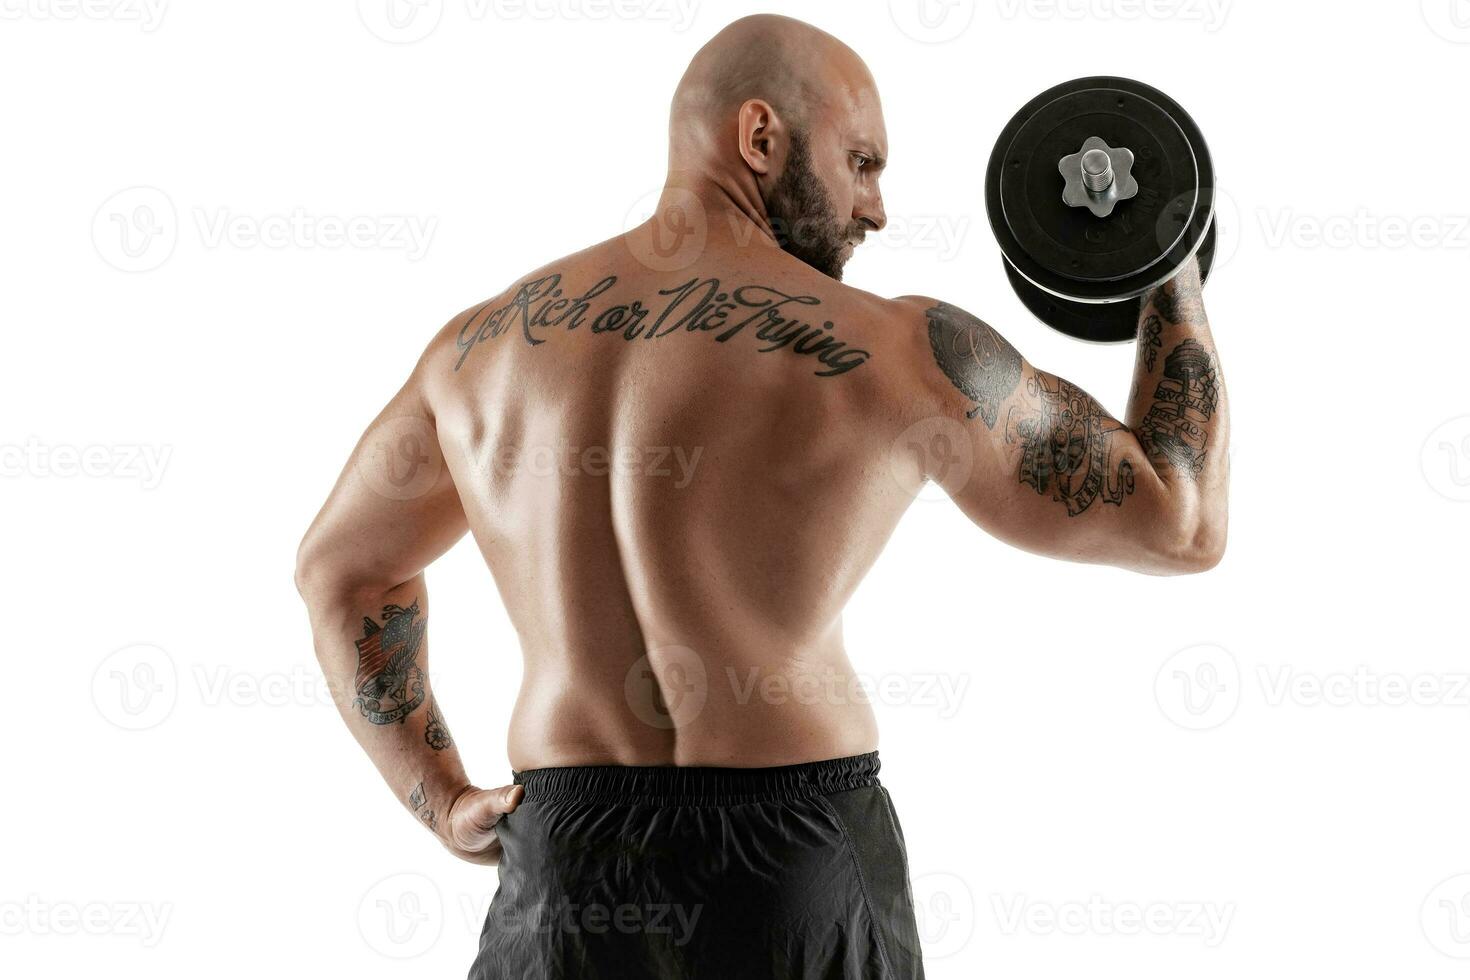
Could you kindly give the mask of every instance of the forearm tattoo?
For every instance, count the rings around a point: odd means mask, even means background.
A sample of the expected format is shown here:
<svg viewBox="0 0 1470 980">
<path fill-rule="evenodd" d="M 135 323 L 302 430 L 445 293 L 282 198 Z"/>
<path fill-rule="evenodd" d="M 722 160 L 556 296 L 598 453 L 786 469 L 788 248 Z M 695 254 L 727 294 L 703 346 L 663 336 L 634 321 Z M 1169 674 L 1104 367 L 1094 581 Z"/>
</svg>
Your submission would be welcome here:
<svg viewBox="0 0 1470 980">
<path fill-rule="evenodd" d="M 425 700 L 425 677 L 416 661 L 426 632 L 426 617 L 421 617 L 418 602 L 416 598 L 408 608 L 390 604 L 383 608 L 381 626 L 368 617 L 363 619 L 363 636 L 355 641 L 358 654 L 358 666 L 354 682 L 355 696 L 354 705 L 372 724 L 381 725 L 402 721 Z"/>
<path fill-rule="evenodd" d="M 409 807 L 421 821 L 427 825 L 432 831 L 437 831 L 437 819 L 435 811 L 429 806 L 422 779 L 410 793 L 408 800 Z"/>
<path fill-rule="evenodd" d="M 458 333 L 457 344 L 460 354 L 452 369 L 457 372 L 476 347 L 517 327 L 527 345 L 537 346 L 546 342 L 550 332 L 573 333 L 586 324 L 587 334 L 621 338 L 626 342 L 656 340 L 677 333 L 713 334 L 715 342 L 725 343 L 748 331 L 760 354 L 786 349 L 795 355 L 814 358 L 821 366 L 813 372 L 819 377 L 833 377 L 855 369 L 868 361 L 870 353 L 838 339 L 832 320 L 825 320 L 819 326 L 807 319 L 815 316 L 822 300 L 809 294 L 789 294 L 768 285 L 725 286 L 718 278 L 695 278 L 656 292 L 660 298 L 647 307 L 641 300 L 603 306 L 594 314 L 594 301 L 617 283 L 617 276 L 607 276 L 579 294 L 564 289 L 560 272 L 520 283 L 509 302 L 493 310 L 488 303 L 474 311 Z"/>
<path fill-rule="evenodd" d="M 437 706 L 437 699 L 431 696 L 427 712 L 427 719 L 425 731 L 425 740 L 430 747 L 437 751 L 445 750 L 454 744 L 450 733 Z"/>
<path fill-rule="evenodd" d="M 1204 316 L 1201 287 L 1196 278 L 1179 276 L 1150 291 L 1144 298 L 1144 309 L 1152 304 L 1158 315 L 1170 324 L 1193 323 L 1203 322 Z"/>
<path fill-rule="evenodd" d="M 942 302 L 927 311 L 929 340 L 937 364 L 953 385 L 976 404 L 966 415 L 972 419 L 978 415 L 989 429 L 994 429 L 1002 402 L 1014 392 L 1020 380 L 1023 360 L 1015 348 L 998 333 L 982 321 L 965 311 Z"/>
<path fill-rule="evenodd" d="M 1137 437 L 1151 458 L 1170 464 L 1177 471 L 1192 478 L 1199 475 L 1205 464 L 1208 445 L 1207 426 L 1211 421 L 1219 400 L 1218 369 L 1214 354 L 1193 338 L 1187 338 L 1177 345 L 1165 359 L 1162 376 L 1153 395 L 1153 402 L 1138 428 Z"/>
<path fill-rule="evenodd" d="M 1146 371 L 1152 371 L 1155 367 L 1158 350 L 1162 347 L 1162 324 L 1158 314 L 1150 314 L 1143 323 L 1139 341 L 1143 354 Z"/>
</svg>

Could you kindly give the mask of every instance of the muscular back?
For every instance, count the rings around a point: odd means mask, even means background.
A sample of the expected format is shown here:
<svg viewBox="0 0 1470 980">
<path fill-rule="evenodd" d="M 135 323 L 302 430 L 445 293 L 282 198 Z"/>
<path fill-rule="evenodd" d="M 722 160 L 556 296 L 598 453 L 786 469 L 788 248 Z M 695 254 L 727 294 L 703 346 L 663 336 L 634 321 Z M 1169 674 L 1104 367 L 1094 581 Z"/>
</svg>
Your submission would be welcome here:
<svg viewBox="0 0 1470 980">
<path fill-rule="evenodd" d="M 842 648 L 841 610 L 911 499 L 889 467 L 888 449 L 908 415 L 894 395 L 905 362 L 927 344 L 922 328 L 899 333 L 885 302 L 820 275 L 776 249 L 708 249 L 696 264 L 676 272 L 651 271 L 618 238 L 525 275 L 499 296 L 458 316 L 438 337 L 419 370 L 442 448 L 469 525 L 524 644 L 525 678 L 510 736 L 513 764 L 605 761 L 611 745 L 620 762 L 776 764 L 789 758 L 855 754 L 876 745 L 871 711 L 850 692 L 851 670 Z"/>
</svg>

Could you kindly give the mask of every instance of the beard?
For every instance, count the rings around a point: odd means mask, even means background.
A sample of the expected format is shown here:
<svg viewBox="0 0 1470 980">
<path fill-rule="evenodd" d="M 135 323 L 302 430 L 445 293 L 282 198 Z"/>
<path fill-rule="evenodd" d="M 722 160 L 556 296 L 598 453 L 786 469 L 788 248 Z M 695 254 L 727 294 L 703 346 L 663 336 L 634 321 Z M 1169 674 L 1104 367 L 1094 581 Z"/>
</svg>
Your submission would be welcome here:
<svg viewBox="0 0 1470 980">
<path fill-rule="evenodd" d="M 866 232 L 859 223 L 845 221 L 837 216 L 830 197 L 812 169 L 808 140 L 804 132 L 794 130 L 786 165 L 763 203 L 781 249 L 826 275 L 840 282 L 847 257 L 847 245 L 862 240 Z"/>
</svg>

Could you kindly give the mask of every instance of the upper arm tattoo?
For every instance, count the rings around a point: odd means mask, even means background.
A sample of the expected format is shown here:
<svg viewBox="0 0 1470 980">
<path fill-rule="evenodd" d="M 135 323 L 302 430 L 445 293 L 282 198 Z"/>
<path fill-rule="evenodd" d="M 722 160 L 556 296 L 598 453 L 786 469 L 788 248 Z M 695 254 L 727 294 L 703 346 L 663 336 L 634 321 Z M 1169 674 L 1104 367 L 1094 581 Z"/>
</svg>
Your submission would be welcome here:
<svg viewBox="0 0 1470 980">
<path fill-rule="evenodd" d="M 354 705 L 371 723 L 379 725 L 401 722 L 425 700 L 425 677 L 416 660 L 426 632 L 426 617 L 422 617 L 416 600 L 407 608 L 392 604 L 383 607 L 381 627 L 368 616 L 363 619 L 363 636 L 355 641 L 358 654 L 358 667 L 354 682 Z"/>
<path fill-rule="evenodd" d="M 1021 441 L 1020 482 L 1030 485 L 1039 494 L 1050 493 L 1053 500 L 1063 502 L 1070 517 L 1083 513 L 1098 499 L 1118 506 L 1135 488 L 1132 464 L 1126 457 L 1113 461 L 1113 438 L 1119 432 L 1127 432 L 1125 425 L 1110 417 L 1098 402 L 1079 387 L 1063 379 L 1055 378 L 1055 387 L 1047 387 L 1046 376 L 1036 372 L 1027 380 L 1027 391 L 1036 401 L 1040 409 L 1013 407 L 1007 421 L 1007 442 Z"/>
<path fill-rule="evenodd" d="M 982 321 L 965 311 L 942 301 L 927 311 L 929 340 L 937 364 L 954 386 L 977 405 L 966 414 L 972 419 L 978 414 L 989 429 L 994 429 L 1002 402 L 1014 392 L 1021 378 L 1022 357 L 1007 340 Z"/>
</svg>

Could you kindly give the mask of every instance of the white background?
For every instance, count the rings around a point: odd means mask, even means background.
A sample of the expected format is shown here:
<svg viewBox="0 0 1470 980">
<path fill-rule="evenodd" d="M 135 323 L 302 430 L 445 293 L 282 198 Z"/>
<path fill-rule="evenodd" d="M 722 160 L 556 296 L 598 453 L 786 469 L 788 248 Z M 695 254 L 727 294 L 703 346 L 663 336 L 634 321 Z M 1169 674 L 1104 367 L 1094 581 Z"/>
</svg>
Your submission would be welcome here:
<svg viewBox="0 0 1470 980">
<path fill-rule="evenodd" d="M 1032 558 L 988 540 L 942 500 L 916 503 L 849 609 L 852 660 L 877 683 L 885 773 L 907 835 L 930 977 L 1464 976 L 1469 944 L 1470 866 L 1465 568 L 1470 509 L 1470 387 L 1466 386 L 1470 3 L 934 0 L 869 0 L 780 6 L 837 34 L 867 58 L 884 95 L 892 162 L 883 184 L 892 225 L 851 262 L 846 281 L 881 294 L 928 293 L 963 305 L 999 326 L 1027 356 L 1123 411 L 1133 350 L 1072 343 L 1027 316 L 1008 288 L 982 206 L 982 174 L 993 138 L 1016 107 L 1058 80 L 1106 72 L 1145 78 L 1186 104 L 1209 136 L 1221 180 L 1222 255 L 1207 296 L 1233 402 L 1233 508 L 1228 556 L 1211 574 L 1167 581 Z M 4 207 L 0 215 L 4 601 L 4 834 L 0 838 L 0 971 L 7 976 L 463 976 L 496 875 L 455 862 L 392 800 L 326 700 L 291 577 L 295 546 L 361 428 L 400 383 L 434 328 L 527 269 L 620 230 L 663 177 L 667 96 L 695 47 L 750 3 L 531 0 L 528 7 L 428 0 L 395 30 L 382 0 L 328 4 L 0 0 Z M 515 637 L 468 542 L 433 568 L 435 684 L 474 780 L 505 783 L 504 732 L 519 673 Z M 362 241 L 336 243 L 330 225 L 361 218 Z"/>
</svg>

